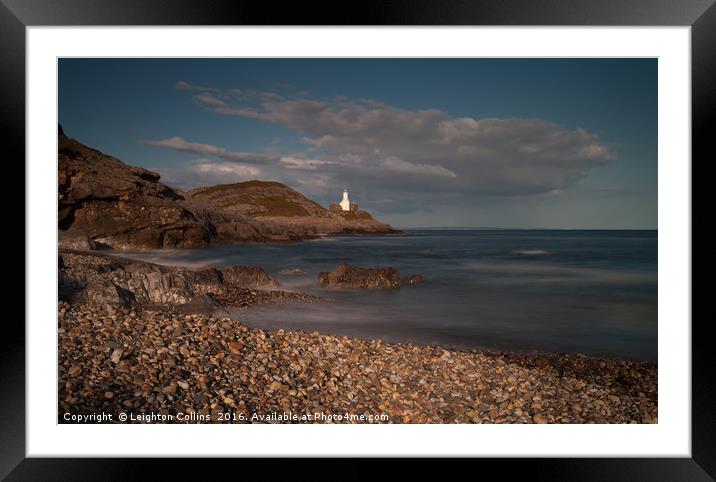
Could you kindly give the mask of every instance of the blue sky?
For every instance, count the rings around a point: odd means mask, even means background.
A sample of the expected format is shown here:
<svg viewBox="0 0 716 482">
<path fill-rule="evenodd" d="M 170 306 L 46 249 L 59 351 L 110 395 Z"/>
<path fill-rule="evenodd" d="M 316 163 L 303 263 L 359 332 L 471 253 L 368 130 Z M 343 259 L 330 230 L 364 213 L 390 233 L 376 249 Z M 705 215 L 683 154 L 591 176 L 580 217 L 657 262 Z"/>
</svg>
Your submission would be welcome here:
<svg viewBox="0 0 716 482">
<path fill-rule="evenodd" d="M 455 226 L 539 228 L 657 228 L 657 61 L 653 59 L 60 59 L 59 64 L 59 121 L 69 136 L 131 164 L 156 170 L 167 184 L 184 189 L 257 178 L 282 181 L 325 205 L 338 200 L 343 187 L 348 187 L 353 201 L 395 227 Z"/>
</svg>

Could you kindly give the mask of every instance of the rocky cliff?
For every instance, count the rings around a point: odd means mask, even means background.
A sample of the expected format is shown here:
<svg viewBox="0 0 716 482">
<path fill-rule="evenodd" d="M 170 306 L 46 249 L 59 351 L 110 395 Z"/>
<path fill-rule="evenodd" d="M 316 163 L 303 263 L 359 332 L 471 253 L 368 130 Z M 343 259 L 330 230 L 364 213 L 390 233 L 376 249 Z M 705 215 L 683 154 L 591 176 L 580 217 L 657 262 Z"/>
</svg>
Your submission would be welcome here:
<svg viewBox="0 0 716 482">
<path fill-rule="evenodd" d="M 207 245 L 213 235 L 211 226 L 198 220 L 196 216 L 181 204 L 182 196 L 169 187 L 159 182 L 159 175 L 142 168 L 128 166 L 116 158 L 101 153 L 63 135 L 61 130 L 58 137 L 58 227 L 62 232 L 60 238 L 70 243 L 76 238 L 88 237 L 94 243 L 120 248 L 132 247 L 151 248 L 174 247 L 194 247 Z"/>
<path fill-rule="evenodd" d="M 66 136 L 60 127 L 58 134 L 58 222 L 60 246 L 69 248 L 90 249 L 108 247 L 119 249 L 136 248 L 188 248 L 205 246 L 211 243 L 290 241 L 305 239 L 324 234 L 359 233 L 393 233 L 391 226 L 375 221 L 367 212 L 351 213 L 348 217 L 330 212 L 296 191 L 278 182 L 251 181 L 235 184 L 207 187 L 184 193 L 161 183 L 159 174 L 139 167 L 128 166 L 118 159 L 86 146 Z"/>
</svg>

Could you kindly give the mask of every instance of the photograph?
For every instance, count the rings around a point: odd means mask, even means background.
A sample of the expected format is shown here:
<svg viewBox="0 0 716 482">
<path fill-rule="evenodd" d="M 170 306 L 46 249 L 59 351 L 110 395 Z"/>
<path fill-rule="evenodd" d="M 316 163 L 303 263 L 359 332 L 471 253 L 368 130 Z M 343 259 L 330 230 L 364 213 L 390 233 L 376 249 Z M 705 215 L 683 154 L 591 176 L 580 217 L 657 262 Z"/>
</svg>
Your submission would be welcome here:
<svg viewBox="0 0 716 482">
<path fill-rule="evenodd" d="M 24 317 L 7 312 L 0 362 L 3 395 L 0 410 L 0 480 L 142 480 L 158 468 L 165 478 L 189 478 L 197 464 L 202 473 L 255 467 L 274 476 L 373 479 L 381 463 L 400 462 L 403 478 L 424 474 L 423 463 L 467 463 L 476 475 L 492 469 L 537 481 L 716 481 L 714 385 L 708 321 L 694 302 L 715 259 L 695 215 L 711 204 L 694 196 L 694 188 L 710 179 L 716 78 L 716 0 L 687 0 L 678 4 L 648 0 L 476 0 L 365 2 L 337 10 L 237 1 L 162 0 L 0 0 L 0 108 L 8 189 L 25 189 L 7 203 L 8 229 L 24 234 Z"/>
<path fill-rule="evenodd" d="M 507 58 L 455 57 L 214 57 L 59 57 L 57 61 L 57 424 L 163 424 L 658 424 L 658 419 L 659 59 L 655 57 Z"/>
</svg>

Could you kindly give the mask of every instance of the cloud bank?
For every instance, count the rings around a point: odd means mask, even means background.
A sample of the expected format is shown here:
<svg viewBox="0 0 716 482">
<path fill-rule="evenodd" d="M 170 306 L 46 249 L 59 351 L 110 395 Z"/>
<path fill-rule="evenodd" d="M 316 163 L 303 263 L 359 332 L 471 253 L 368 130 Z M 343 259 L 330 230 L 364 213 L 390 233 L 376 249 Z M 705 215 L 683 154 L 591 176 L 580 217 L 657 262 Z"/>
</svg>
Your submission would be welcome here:
<svg viewBox="0 0 716 482">
<path fill-rule="evenodd" d="M 520 195 L 546 193 L 567 188 L 596 168 L 616 158 L 598 136 L 581 128 L 568 128 L 541 118 L 488 118 L 456 117 L 438 109 L 408 110 L 373 100 L 315 99 L 300 95 L 242 89 L 221 89 L 194 85 L 181 81 L 175 86 L 178 90 L 187 92 L 198 106 L 222 116 L 235 116 L 275 124 L 291 130 L 301 136 L 305 146 L 302 150 L 268 154 L 258 152 L 236 152 L 222 147 L 173 137 L 167 139 L 144 141 L 149 145 L 215 158 L 187 165 L 183 175 L 180 169 L 172 174 L 184 185 L 210 178 L 207 173 L 225 169 L 233 163 L 238 165 L 237 170 L 224 173 L 224 182 L 232 182 L 241 176 L 269 176 L 321 196 L 345 185 L 355 186 L 377 194 L 398 190 L 404 193 L 464 193 L 476 195 Z"/>
</svg>

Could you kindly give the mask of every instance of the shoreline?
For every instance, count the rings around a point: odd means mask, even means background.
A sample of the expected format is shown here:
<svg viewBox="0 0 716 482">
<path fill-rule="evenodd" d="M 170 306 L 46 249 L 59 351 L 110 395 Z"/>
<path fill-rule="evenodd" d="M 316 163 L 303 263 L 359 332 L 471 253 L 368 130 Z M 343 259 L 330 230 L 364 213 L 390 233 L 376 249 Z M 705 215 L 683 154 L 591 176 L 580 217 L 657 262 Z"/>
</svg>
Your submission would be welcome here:
<svg viewBox="0 0 716 482">
<path fill-rule="evenodd" d="M 322 335 L 328 336 L 353 338 L 368 341 L 379 340 L 384 343 L 400 345 L 412 345 L 426 347 L 435 347 L 458 352 L 478 352 L 488 355 L 524 357 L 558 357 L 563 356 L 580 357 L 603 360 L 607 362 L 627 362 L 659 365 L 656 360 L 645 358 L 630 358 L 615 354 L 592 354 L 580 351 L 554 351 L 532 348 L 502 348 L 497 346 L 479 345 L 464 345 L 453 343 L 435 343 L 386 337 L 378 338 L 367 335 L 342 334 L 330 331 L 305 329 L 301 328 L 283 328 L 284 330 L 307 333 L 317 331 Z M 213 316 L 221 316 L 225 314 L 231 314 L 230 318 L 252 329 L 259 329 L 269 331 L 274 331 L 280 329 L 271 327 L 252 321 L 241 320 L 240 312 L 234 317 L 230 310 L 248 310 L 259 307 L 272 306 L 289 308 L 296 303 L 332 304 L 336 299 L 317 296 L 298 291 L 280 290 L 268 291 L 277 295 L 274 299 L 253 303 L 229 306 L 212 312 L 198 313 Z M 176 313 L 185 314 L 180 308 Z M 354 289 L 358 292 L 363 290 Z"/>
<path fill-rule="evenodd" d="M 253 265 L 194 270 L 128 259 L 94 251 L 60 250 L 60 291 L 68 297 L 58 302 L 58 423 L 460 423 L 657 423 L 658 363 L 570 354 L 492 350 L 393 342 L 294 330 L 249 328 L 226 310 L 262 304 L 331 302 L 306 293 L 283 291 L 269 274 Z M 114 419 L 94 420 L 91 416 L 104 413 L 116 417 L 121 413 L 135 415 L 125 422 Z"/>
<path fill-rule="evenodd" d="M 98 413 L 163 414 L 165 420 L 137 420 L 133 422 L 188 423 L 314 423 L 657 423 L 657 363 L 607 359 L 582 355 L 544 354 L 457 349 L 291 331 L 252 329 L 235 320 L 202 314 L 189 315 L 141 307 L 124 308 L 93 304 L 71 304 L 59 302 L 59 423 L 84 423 L 62 420 L 64 414 L 83 415 Z M 303 414 L 353 414 L 357 419 L 306 419 Z M 166 415 L 193 414 L 182 420 L 166 420 Z M 272 418 L 272 414 L 299 414 L 298 418 Z M 230 413 L 231 420 L 220 419 Z"/>
<path fill-rule="evenodd" d="M 479 345 L 462 345 L 454 343 L 434 343 L 386 337 L 379 338 L 368 335 L 345 335 L 328 330 L 310 330 L 299 328 L 294 329 L 282 328 L 286 331 L 305 333 L 317 332 L 324 336 L 340 338 L 345 337 L 369 342 L 374 341 L 396 345 L 412 345 L 420 347 L 433 347 L 455 352 L 464 352 L 469 353 L 478 352 L 486 356 L 496 356 L 522 358 L 538 358 L 565 357 L 586 358 L 603 361 L 607 363 L 618 363 L 623 362 L 641 364 L 652 364 L 658 367 L 658 362 L 652 359 L 640 358 L 629 358 L 621 355 L 597 354 L 592 354 L 579 351 L 552 351 L 530 348 L 502 348 L 497 346 Z M 227 309 L 205 314 L 216 317 L 227 316 L 234 321 L 238 322 L 250 329 L 258 329 L 266 331 L 275 331 L 281 328 L 266 327 L 253 321 L 243 321 L 234 317 Z M 312 303 L 331 303 L 332 299 L 318 298 L 314 300 L 298 300 L 290 299 L 267 302 L 262 305 L 282 305 L 288 307 L 293 303 L 307 302 Z M 229 307 L 231 309 L 251 309 L 263 303 L 255 304 Z M 184 314 L 179 309 L 178 314 Z"/>
</svg>

